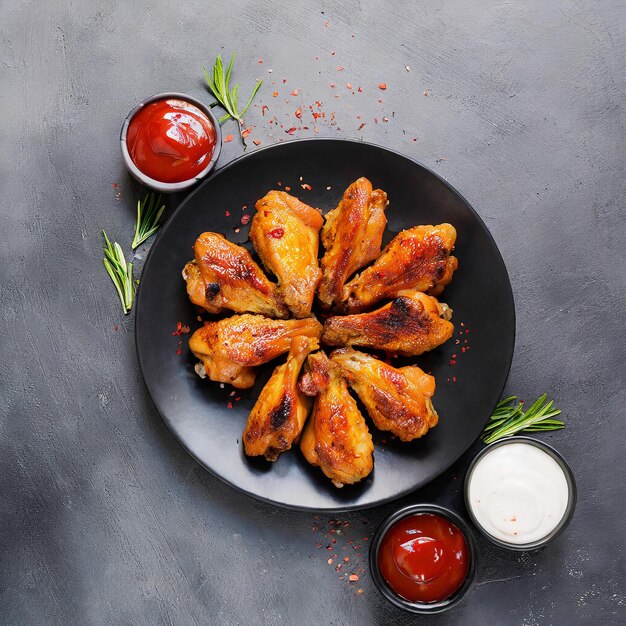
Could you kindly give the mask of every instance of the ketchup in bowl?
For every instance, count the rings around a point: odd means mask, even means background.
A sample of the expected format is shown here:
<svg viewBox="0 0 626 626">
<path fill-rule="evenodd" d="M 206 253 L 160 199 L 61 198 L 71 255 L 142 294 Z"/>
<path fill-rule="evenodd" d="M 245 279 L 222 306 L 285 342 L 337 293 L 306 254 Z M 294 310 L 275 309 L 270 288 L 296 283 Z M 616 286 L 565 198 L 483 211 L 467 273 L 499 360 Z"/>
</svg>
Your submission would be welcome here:
<svg viewBox="0 0 626 626">
<path fill-rule="evenodd" d="M 442 516 L 430 513 L 421 513 L 402 518 L 389 528 L 382 539 L 378 553 L 378 564 L 380 573 L 391 589 L 400 597 L 411 602 L 428 603 L 439 602 L 448 598 L 462 585 L 468 575 L 470 559 L 469 551 L 463 534 L 456 525 Z"/>
<path fill-rule="evenodd" d="M 203 171 L 210 162 L 216 147 L 216 130 L 208 116 L 201 109 L 182 99 L 167 98 L 149 103 L 142 107 L 131 119 L 127 130 L 126 141 L 130 158 L 143 174 L 157 181 L 165 183 L 178 183 L 192 179 Z"/>
</svg>

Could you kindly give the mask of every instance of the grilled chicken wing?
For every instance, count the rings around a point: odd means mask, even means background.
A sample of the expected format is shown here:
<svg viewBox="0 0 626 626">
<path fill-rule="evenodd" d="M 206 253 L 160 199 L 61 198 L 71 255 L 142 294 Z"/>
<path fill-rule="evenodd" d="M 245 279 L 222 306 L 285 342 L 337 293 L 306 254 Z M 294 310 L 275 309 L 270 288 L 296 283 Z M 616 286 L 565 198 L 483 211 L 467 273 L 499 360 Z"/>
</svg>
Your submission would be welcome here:
<svg viewBox="0 0 626 626">
<path fill-rule="evenodd" d="M 243 314 L 213 322 L 207 322 L 190 337 L 189 346 L 194 355 L 200 360 L 202 366 L 197 366 L 196 371 L 203 378 L 206 374 L 213 381 L 229 383 L 238 388 L 249 388 L 253 386 L 256 376 L 255 367 L 268 362 L 289 350 L 293 337 L 302 336 L 319 339 L 322 329 L 321 324 L 313 318 L 298 320 L 274 320 L 258 315 Z"/>
<path fill-rule="evenodd" d="M 433 349 L 447 341 L 452 335 L 454 327 L 450 321 L 452 310 L 445 304 L 438 303 L 437 299 L 420 292 L 403 291 L 391 302 L 372 312 L 352 315 L 331 317 L 325 321 L 322 342 L 332 346 L 359 346 L 383 350 L 405 356 L 416 356 Z"/>
<path fill-rule="evenodd" d="M 324 308 L 330 309 L 340 300 L 345 282 L 359 269 L 372 261 L 379 255 L 386 219 L 384 212 L 388 204 L 386 192 L 379 190 L 372 191 L 372 185 L 367 178 L 359 178 L 347 188 L 339 205 L 325 216 L 325 222 L 321 235 L 325 253 L 321 261 L 323 275 L 318 291 L 318 298 Z"/>
<path fill-rule="evenodd" d="M 243 442 L 246 456 L 264 456 L 269 461 L 275 461 L 282 452 L 290 449 L 293 443 L 298 441 L 312 403 L 312 399 L 299 393 L 297 386 L 299 374 L 303 364 L 309 353 L 319 347 L 317 339 L 301 336 L 292 339 L 289 354 L 286 362 L 275 369 L 271 377 L 262 390 L 249 416 L 243 434 Z"/>
<path fill-rule="evenodd" d="M 253 218 L 250 233 L 250 238 L 264 266 L 278 278 L 278 292 L 295 317 L 302 318 L 310 316 L 315 290 L 321 278 L 321 271 L 318 265 L 319 232 L 324 222 L 320 211 L 309 206 L 283 191 L 271 191 L 255 204 L 257 212 Z"/>
<path fill-rule="evenodd" d="M 334 351 L 331 355 L 332 361 L 340 365 L 350 385 L 354 389 L 365 406 L 375 425 L 382 430 L 390 431 L 404 441 L 410 441 L 422 436 L 437 424 L 438 417 L 431 400 L 435 390 L 435 379 L 414 365 L 397 369 L 369 355 L 349 348 Z"/>
<path fill-rule="evenodd" d="M 362 311 L 382 299 L 395 297 L 399 291 L 409 289 L 439 295 L 450 281 L 458 265 L 457 258 L 451 255 L 456 239 L 456 230 L 451 224 L 443 224 L 436 226 L 417 226 L 399 233 L 386 247 L 375 263 L 343 287 L 342 310 L 353 313 Z"/>
<path fill-rule="evenodd" d="M 276 318 L 288 318 L 288 309 L 278 294 L 276 284 L 271 282 L 246 249 L 231 242 L 221 235 L 213 232 L 206 232 L 199 236 L 194 245 L 195 260 L 188 262 L 183 271 L 183 277 L 187 283 L 187 291 L 192 303 L 202 307 L 210 313 L 218 313 L 226 309 L 241 313 L 249 312 L 257 313 Z"/>
<path fill-rule="evenodd" d="M 322 471 L 337 487 L 358 482 L 370 474 L 373 468 L 373 445 L 371 435 L 354 399 L 350 394 L 340 370 L 322 351 L 309 356 L 307 363 L 310 371 L 303 377 L 301 388 L 306 393 L 317 393 L 312 413 L 303 433 L 300 445 L 303 454 L 309 463 L 320 467 Z"/>
</svg>

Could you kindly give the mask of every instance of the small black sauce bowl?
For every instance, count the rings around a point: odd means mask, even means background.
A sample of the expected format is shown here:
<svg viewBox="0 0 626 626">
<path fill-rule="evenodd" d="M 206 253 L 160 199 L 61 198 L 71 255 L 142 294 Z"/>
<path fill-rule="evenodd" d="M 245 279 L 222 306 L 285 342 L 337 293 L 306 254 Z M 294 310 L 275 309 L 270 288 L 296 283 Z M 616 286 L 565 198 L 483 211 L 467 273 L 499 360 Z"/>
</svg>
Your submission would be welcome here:
<svg viewBox="0 0 626 626">
<path fill-rule="evenodd" d="M 577 498 L 577 491 L 575 479 L 571 468 L 562 456 L 551 446 L 539 440 L 525 436 L 512 436 L 490 444 L 478 453 L 472 461 L 467 471 L 464 483 L 464 495 L 467 512 L 474 525 L 483 536 L 499 547 L 514 551 L 528 551 L 542 548 L 558 537 L 568 525 L 573 516 Z M 472 474 L 479 461 L 493 449 L 515 443 L 523 443 L 532 445 L 548 453 L 557 463 L 563 469 L 569 492 L 568 501 L 564 515 L 559 524 L 546 537 L 536 541 L 524 544 L 516 544 L 508 543 L 492 536 L 480 525 L 473 513 L 469 499 L 469 485 Z"/>
<path fill-rule="evenodd" d="M 413 613 L 422 614 L 434 614 L 446 611 L 458 604 L 467 593 L 471 586 L 475 576 L 477 559 L 477 548 L 472 529 L 458 514 L 451 510 L 435 504 L 418 504 L 405 507 L 389 515 L 378 527 L 371 542 L 369 556 L 369 565 L 372 578 L 377 588 L 386 599 L 397 607 Z M 412 602 L 403 598 L 394 592 L 381 574 L 378 563 L 378 554 L 382 540 L 391 527 L 397 522 L 406 517 L 418 514 L 432 514 L 441 516 L 457 526 L 465 540 L 469 557 L 469 566 L 466 578 L 459 588 L 448 598 L 439 602 L 427 603 Z"/>
<path fill-rule="evenodd" d="M 174 92 L 167 92 L 154 95 L 143 100 L 133 108 L 124 121 L 121 130 L 120 137 L 121 149 L 124 162 L 132 176 L 139 182 L 157 191 L 165 193 L 173 193 L 187 189 L 206 177 L 214 168 L 221 152 L 222 142 L 222 136 L 219 122 L 209 106 L 186 94 Z M 200 109 L 208 118 L 214 127 L 216 135 L 215 147 L 211 160 L 203 170 L 195 176 L 184 181 L 173 183 L 162 182 L 152 178 L 143 173 L 135 164 L 130 155 L 127 144 L 127 134 L 130 121 L 137 112 L 146 105 L 156 101 L 173 99 L 186 101 Z"/>
</svg>

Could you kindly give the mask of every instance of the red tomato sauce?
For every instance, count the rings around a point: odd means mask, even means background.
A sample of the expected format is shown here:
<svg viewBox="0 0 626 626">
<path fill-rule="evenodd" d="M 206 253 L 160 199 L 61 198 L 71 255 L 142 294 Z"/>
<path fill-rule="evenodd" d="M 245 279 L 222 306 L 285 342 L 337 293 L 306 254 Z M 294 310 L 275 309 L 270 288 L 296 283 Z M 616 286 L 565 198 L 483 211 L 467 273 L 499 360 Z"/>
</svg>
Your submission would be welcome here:
<svg viewBox="0 0 626 626">
<path fill-rule="evenodd" d="M 441 601 L 449 597 L 461 586 L 467 575 L 469 567 L 469 552 L 463 535 L 458 527 L 443 517 L 435 514 L 416 514 L 403 519 L 394 524 L 383 537 L 378 554 L 378 563 L 382 576 L 396 594 L 409 601 L 425 603 Z"/>
<path fill-rule="evenodd" d="M 146 175 L 161 182 L 172 183 L 185 181 L 199 174 L 209 163 L 215 150 L 216 132 L 212 123 L 205 113 L 189 102 L 173 99 L 166 99 L 151 103 L 141 108 L 131 119 L 127 133 L 127 147 L 132 160 L 139 169 Z"/>
</svg>

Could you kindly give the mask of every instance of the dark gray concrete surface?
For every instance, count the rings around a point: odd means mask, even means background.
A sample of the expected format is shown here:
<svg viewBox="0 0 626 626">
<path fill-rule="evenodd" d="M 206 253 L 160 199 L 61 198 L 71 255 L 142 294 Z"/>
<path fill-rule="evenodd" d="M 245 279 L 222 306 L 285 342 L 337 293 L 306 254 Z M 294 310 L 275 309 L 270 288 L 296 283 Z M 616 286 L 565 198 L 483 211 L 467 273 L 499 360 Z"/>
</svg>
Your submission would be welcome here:
<svg viewBox="0 0 626 626">
<path fill-rule="evenodd" d="M 223 3 L 136 1 L 11 0 L 0 3 L 0 112 L 1 249 L 0 620 L 2 624 L 402 624 L 624 624 L 624 568 L 624 252 L 624 11 L 619 0 L 496 2 L 342 2 L 234 1 Z M 326 112 L 335 111 L 336 125 L 320 119 L 319 136 L 361 138 L 398 150 L 430 166 L 459 189 L 482 215 L 499 245 L 511 274 L 518 315 L 517 346 L 507 391 L 530 399 L 547 390 L 563 410 L 568 429 L 545 437 L 572 463 L 579 485 L 579 506 L 571 526 L 555 544 L 532 554 L 509 554 L 480 541 L 480 563 L 475 587 L 463 605 L 439 619 L 421 620 L 394 610 L 378 595 L 366 573 L 351 587 L 327 563 L 327 517 L 275 509 L 234 492 L 199 467 L 176 442 L 153 409 L 141 379 L 134 350 L 134 316 L 124 318 L 101 262 L 101 227 L 128 246 L 132 236 L 133 206 L 141 190 L 124 172 L 117 138 L 122 119 L 138 100 L 158 91 L 181 90 L 210 101 L 202 85 L 202 68 L 222 49 L 238 53 L 235 74 L 246 94 L 257 76 L 266 80 L 248 120 L 262 145 L 291 137 L 268 121 L 274 114 L 285 127 L 300 126 L 293 112 L 320 99 Z M 360 566 L 357 545 L 389 511 L 404 503 L 432 500 L 462 509 L 461 482 L 471 453 L 431 486 L 399 503 L 338 518 L 350 522 L 334 545 L 352 557 L 350 568 Z M 236 139 L 224 147 L 220 165 L 242 153 Z M 312 126 L 293 137 L 315 135 Z M 346 83 L 364 88 L 352 95 Z M 146 247 L 136 255 L 139 269 Z"/>
</svg>

